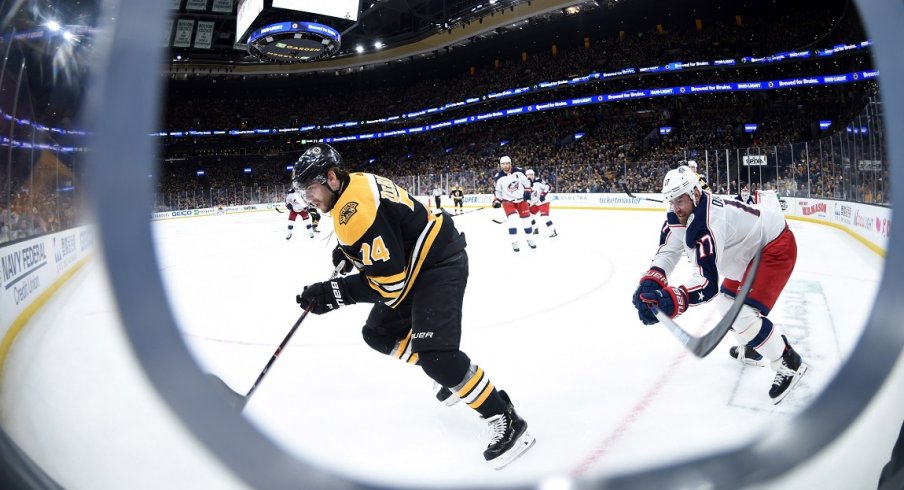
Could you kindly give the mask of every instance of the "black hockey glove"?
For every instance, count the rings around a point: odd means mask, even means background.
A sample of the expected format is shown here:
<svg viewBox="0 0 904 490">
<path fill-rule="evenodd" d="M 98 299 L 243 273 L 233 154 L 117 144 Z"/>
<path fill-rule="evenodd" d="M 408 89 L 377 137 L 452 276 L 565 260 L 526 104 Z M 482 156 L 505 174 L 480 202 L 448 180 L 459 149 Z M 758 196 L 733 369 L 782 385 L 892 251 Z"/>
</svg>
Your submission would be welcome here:
<svg viewBox="0 0 904 490">
<path fill-rule="evenodd" d="M 286 207 L 289 211 L 293 211 L 293 207 L 291 203 L 286 203 Z"/>
<path fill-rule="evenodd" d="M 661 268 L 653 266 L 640 279 L 639 284 L 632 297 L 632 304 L 641 312 L 641 306 L 640 295 L 646 293 L 665 288 L 668 284 L 665 272 Z"/>
<path fill-rule="evenodd" d="M 540 202 L 544 202 L 546 197 L 546 193 L 541 193 L 539 196 L 539 200 Z"/>
<path fill-rule="evenodd" d="M 302 293 L 296 296 L 296 302 L 304 309 L 309 309 L 312 313 L 320 315 L 337 309 L 343 306 L 356 303 L 348 293 L 347 286 L 343 278 L 337 278 L 332 280 L 323 282 L 315 283 L 305 287 Z"/>
<path fill-rule="evenodd" d="M 688 303 L 688 294 L 686 290 L 682 285 L 678 287 L 669 287 L 640 295 L 640 299 L 644 303 L 643 307 L 647 308 L 646 312 L 641 315 L 642 322 L 649 325 L 659 321 L 650 309 L 653 305 L 671 318 L 675 318 L 686 310 Z"/>
<path fill-rule="evenodd" d="M 340 263 L 344 261 L 344 265 L 339 271 L 343 276 L 351 272 L 353 268 L 353 264 L 351 260 L 347 258 L 340 248 L 338 244 L 334 249 L 332 253 L 332 262 L 334 267 L 338 267 Z"/>
<path fill-rule="evenodd" d="M 532 200 L 531 199 L 531 194 L 532 194 L 531 190 L 525 190 L 523 193 L 523 200 L 528 201 Z"/>
<path fill-rule="evenodd" d="M 496 198 L 495 198 L 492 203 L 492 207 L 495 208 L 500 208 L 502 204 L 500 199 Z"/>
</svg>

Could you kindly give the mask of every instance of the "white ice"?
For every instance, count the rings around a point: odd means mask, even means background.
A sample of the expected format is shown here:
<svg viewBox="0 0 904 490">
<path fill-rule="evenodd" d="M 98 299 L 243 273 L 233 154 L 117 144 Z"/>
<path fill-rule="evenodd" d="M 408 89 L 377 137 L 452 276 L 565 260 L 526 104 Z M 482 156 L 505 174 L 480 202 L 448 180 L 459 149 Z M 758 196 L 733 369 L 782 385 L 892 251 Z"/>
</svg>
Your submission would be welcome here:
<svg viewBox="0 0 904 490">
<path fill-rule="evenodd" d="M 742 367 L 726 355 L 731 337 L 702 361 L 689 354 L 661 325 L 642 326 L 629 299 L 656 246 L 663 212 L 552 210 L 559 236 L 549 240 L 542 226 L 537 249 L 513 253 L 498 210 L 478 210 L 453 219 L 468 236 L 471 276 L 465 298 L 462 348 L 511 397 L 537 439 L 535 447 L 504 470 L 494 472 L 481 458 L 488 438 L 483 421 L 463 404 L 448 408 L 433 399 L 431 382 L 419 369 L 373 352 L 359 336 L 369 305 L 353 305 L 324 316 L 308 316 L 248 404 L 245 415 L 288 452 L 359 480 L 406 487 L 522 484 L 559 476 L 591 477 L 653 466 L 736 446 L 783 427 L 824 388 L 857 341 L 875 296 L 883 260 L 844 232 L 816 223 L 789 221 L 798 241 L 799 259 L 789 284 L 770 317 L 784 330 L 811 367 L 798 388 L 777 407 L 766 396 L 773 376 L 769 368 Z M 74 489 L 243 488 L 185 429 L 148 386 L 120 327 L 103 265 L 95 262 L 83 268 L 34 314 L 11 348 L 0 385 L 0 421 L 23 449 L 64 486 Z M 301 312 L 293 298 L 305 284 L 325 279 L 331 271 L 329 221 L 314 241 L 298 223 L 293 239 L 285 241 L 287 215 L 271 212 L 153 222 L 162 275 L 182 330 L 203 369 L 224 378 L 239 393 L 247 391 Z M 761 488 L 874 488 L 904 416 L 904 360 L 899 362 L 877 398 L 840 440 L 788 475 Z M 694 308 L 677 320 L 688 329 L 702 334 L 719 319 L 712 304 Z M 685 263 L 669 280 L 679 283 L 688 270 Z"/>
<path fill-rule="evenodd" d="M 799 259 L 790 281 L 769 318 L 782 328 L 811 368 L 795 391 L 778 406 L 767 395 L 774 374 L 770 368 L 743 367 L 728 357 L 731 335 L 709 356 L 700 360 L 689 354 L 662 326 L 641 324 L 629 298 L 655 250 L 664 212 L 552 210 L 559 236 L 550 240 L 542 224 L 537 249 L 512 252 L 506 226 L 492 222 L 502 214 L 491 208 L 453 218 L 467 237 L 471 273 L 465 297 L 462 350 L 486 371 L 496 386 L 507 391 L 538 441 L 530 451 L 502 471 L 493 471 L 481 458 L 488 438 L 484 422 L 467 406 L 446 407 L 432 398 L 432 382 L 420 369 L 371 351 L 359 335 L 370 305 L 361 304 L 306 319 L 250 401 L 244 414 L 289 452 L 356 479 L 398 486 L 498 485 L 531 482 L 555 476 L 591 476 L 641 468 L 735 446 L 782 425 L 813 400 L 839 368 L 859 336 L 872 305 L 884 261 L 839 229 L 808 222 L 789 221 L 798 241 Z M 247 391 L 301 312 L 293 298 L 305 284 L 327 279 L 331 271 L 330 252 L 335 243 L 326 217 L 316 238 L 309 239 L 299 219 L 293 239 L 285 241 L 287 214 L 269 212 L 156 222 L 153 226 L 162 274 L 180 327 L 203 369 L 221 377 L 238 393 Z M 879 469 L 887 459 L 891 440 L 865 452 L 849 472 L 858 484 L 848 488 L 875 486 Z M 677 320 L 688 329 L 700 335 L 720 319 L 712 303 L 692 309 Z M 675 285 L 690 272 L 685 263 L 668 279 Z M 889 420 L 888 431 L 896 433 L 899 421 Z"/>
</svg>

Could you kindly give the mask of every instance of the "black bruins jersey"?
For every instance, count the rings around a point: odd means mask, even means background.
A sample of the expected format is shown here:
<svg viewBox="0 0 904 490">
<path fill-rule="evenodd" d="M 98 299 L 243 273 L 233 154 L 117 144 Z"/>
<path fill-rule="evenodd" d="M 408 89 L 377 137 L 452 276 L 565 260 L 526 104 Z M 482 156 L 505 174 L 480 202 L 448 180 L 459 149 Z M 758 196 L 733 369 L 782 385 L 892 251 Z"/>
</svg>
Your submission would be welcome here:
<svg viewBox="0 0 904 490">
<path fill-rule="evenodd" d="M 450 217 L 444 213 L 436 215 L 387 178 L 367 173 L 352 173 L 346 188 L 331 211 L 335 230 L 341 249 L 354 263 L 361 274 L 349 276 L 347 282 L 351 295 L 356 301 L 382 302 L 391 307 L 395 307 L 405 300 L 415 283 L 421 270 L 465 249 L 464 236 L 457 231 Z"/>
<path fill-rule="evenodd" d="M 462 200 L 464 196 L 464 195 L 463 191 L 456 189 L 452 191 L 451 191 L 450 195 L 455 201 Z"/>
<path fill-rule="evenodd" d="M 695 171 L 695 174 L 697 177 L 702 189 L 711 192 L 710 185 L 709 187 L 705 179 L 702 175 L 698 174 L 697 175 Z"/>
</svg>

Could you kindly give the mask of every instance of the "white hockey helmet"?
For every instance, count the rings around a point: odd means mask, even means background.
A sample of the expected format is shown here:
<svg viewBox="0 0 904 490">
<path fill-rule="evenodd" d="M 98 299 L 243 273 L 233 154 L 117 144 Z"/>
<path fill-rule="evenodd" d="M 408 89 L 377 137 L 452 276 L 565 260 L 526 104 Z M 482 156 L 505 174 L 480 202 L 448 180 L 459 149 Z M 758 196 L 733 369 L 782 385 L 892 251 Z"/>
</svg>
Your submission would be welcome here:
<svg viewBox="0 0 904 490">
<path fill-rule="evenodd" d="M 528 178 L 533 178 L 535 177 L 535 173 L 533 169 L 527 169 L 525 173 Z"/>
<path fill-rule="evenodd" d="M 697 202 L 694 189 L 702 189 L 699 180 L 694 172 L 687 166 L 681 166 L 677 168 L 669 171 L 664 178 L 662 192 L 665 202 L 669 203 L 684 194 L 689 195 L 693 202 Z"/>
<path fill-rule="evenodd" d="M 507 164 L 511 164 L 511 158 L 508 156 L 502 156 L 499 161 L 500 165 Z"/>
<path fill-rule="evenodd" d="M 692 160 L 688 160 L 687 162 L 687 166 L 692 170 L 695 172 L 697 171 L 697 165 L 696 161 Z"/>
</svg>

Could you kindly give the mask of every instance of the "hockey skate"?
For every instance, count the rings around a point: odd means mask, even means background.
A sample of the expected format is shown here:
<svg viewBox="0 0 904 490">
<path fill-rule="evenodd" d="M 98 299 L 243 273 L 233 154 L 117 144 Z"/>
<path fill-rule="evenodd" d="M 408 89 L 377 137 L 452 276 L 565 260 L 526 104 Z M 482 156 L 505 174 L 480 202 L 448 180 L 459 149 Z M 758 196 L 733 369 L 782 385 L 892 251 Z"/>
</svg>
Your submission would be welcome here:
<svg viewBox="0 0 904 490">
<path fill-rule="evenodd" d="M 527 241 L 528 246 L 532 249 L 536 249 L 536 245 L 533 240 L 530 236 L 528 236 L 526 241 Z"/>
<path fill-rule="evenodd" d="M 539 235 L 539 232 L 538 228 L 534 227 L 533 232 L 532 234 L 535 235 Z"/>
<path fill-rule="evenodd" d="M 557 237 L 557 233 L 554 229 L 549 236 L 549 238 L 553 238 Z"/>
<path fill-rule="evenodd" d="M 808 365 L 802 361 L 801 357 L 789 344 L 786 337 L 782 334 L 782 338 L 785 343 L 785 349 L 780 359 L 772 362 L 772 366 L 776 369 L 776 373 L 772 387 L 769 392 L 769 395 L 773 400 L 774 405 L 780 403 L 795 386 L 808 369 Z"/>
<path fill-rule="evenodd" d="M 438 401 L 443 402 L 447 406 L 453 406 L 461 400 L 458 396 L 454 395 L 452 391 L 448 388 L 439 384 L 439 383 L 434 382 L 434 389 L 435 395 Z"/>
<path fill-rule="evenodd" d="M 499 393 L 507 404 L 504 412 L 495 416 L 486 419 L 492 432 L 492 438 L 487 448 L 484 452 L 484 456 L 487 461 L 494 469 L 499 470 L 503 468 L 519 457 L 534 444 L 535 439 L 527 430 L 527 422 L 518 416 L 507 394 L 500 389 Z"/>
<path fill-rule="evenodd" d="M 513 241 L 512 244 L 513 251 L 518 252 L 520 251 L 519 245 L 517 241 Z"/>
<path fill-rule="evenodd" d="M 744 365 L 758 366 L 760 367 L 765 366 L 765 361 L 763 361 L 763 357 L 753 349 L 745 346 L 732 346 L 729 351 L 729 355 L 734 359 Z M 743 352 L 743 354 L 739 356 L 739 351 Z"/>
<path fill-rule="evenodd" d="M 291 232 L 290 235 L 289 233 L 286 237 L 286 240 L 290 240 L 292 236 Z"/>
</svg>

